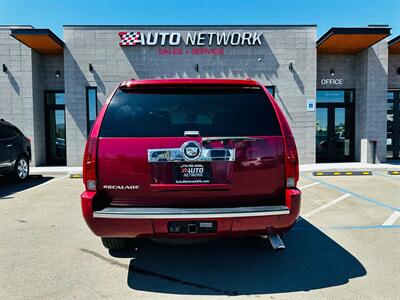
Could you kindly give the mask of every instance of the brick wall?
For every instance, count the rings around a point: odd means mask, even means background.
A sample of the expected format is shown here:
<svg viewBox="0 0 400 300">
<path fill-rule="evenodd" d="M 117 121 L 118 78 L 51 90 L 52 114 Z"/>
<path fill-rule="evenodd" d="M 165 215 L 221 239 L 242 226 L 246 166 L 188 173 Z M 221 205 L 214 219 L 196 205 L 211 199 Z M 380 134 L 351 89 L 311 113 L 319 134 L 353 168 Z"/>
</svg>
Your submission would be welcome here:
<svg viewBox="0 0 400 300">
<path fill-rule="evenodd" d="M 372 162 L 372 149 L 369 141 L 377 141 L 376 157 L 377 163 L 386 161 L 386 125 L 386 98 L 388 74 L 388 58 L 387 39 L 380 42 L 356 55 L 356 64 L 355 68 L 356 78 L 356 115 L 355 119 L 356 125 L 355 143 L 356 153 L 356 160 L 364 162 Z M 364 144 L 365 149 L 361 148 Z M 364 139 L 365 143 L 361 143 Z"/>
<path fill-rule="evenodd" d="M 32 51 L 32 63 L 33 109 L 33 114 L 35 138 L 34 140 L 36 147 L 34 152 L 35 161 L 35 165 L 42 165 L 46 164 L 46 145 L 45 122 L 45 109 L 44 98 L 45 91 L 60 91 L 64 90 L 64 80 L 63 71 L 64 67 L 63 60 L 63 55 L 53 55 L 49 56 L 40 54 L 35 51 Z M 58 79 L 55 75 L 56 71 L 60 71 L 61 76 Z"/>
<path fill-rule="evenodd" d="M 32 139 L 32 150 L 35 150 L 34 132 L 33 109 L 32 74 L 32 50 L 10 36 L 10 27 L 0 27 L 0 68 L 4 64 L 7 66 L 7 72 L 5 73 L 0 69 L 0 117 L 16 125 L 24 134 Z M 35 164 L 35 158 L 33 158 L 33 164 Z"/>
<path fill-rule="evenodd" d="M 0 66 L 5 64 L 9 70 L 5 73 L 0 69 L 0 117 L 16 125 L 25 135 L 31 139 L 32 147 L 32 166 L 45 164 L 46 151 L 45 146 L 45 127 L 44 104 L 44 90 L 64 89 L 64 78 L 55 79 L 55 70 L 61 70 L 63 73 L 63 55 L 53 56 L 44 56 L 31 49 L 10 36 L 11 28 L 32 28 L 21 26 L 13 26 L 11 27 L 0 27 Z"/>
<path fill-rule="evenodd" d="M 66 45 L 64 52 L 66 104 L 67 132 L 67 162 L 72 166 L 81 164 L 87 132 L 86 126 L 85 95 L 85 86 L 97 86 L 99 100 L 102 104 L 119 82 L 131 78 L 139 79 L 150 78 L 183 78 L 187 77 L 222 78 L 236 78 L 241 79 L 251 77 L 266 85 L 276 86 L 275 94 L 278 102 L 287 116 L 296 138 L 301 163 L 313 163 L 315 159 L 315 112 L 306 112 L 306 99 L 315 99 L 316 79 L 316 28 L 312 26 L 292 26 L 228 27 L 208 27 L 206 31 L 263 31 L 262 46 L 230 46 L 224 47 L 224 55 L 159 55 L 158 50 L 159 46 L 150 46 L 120 47 L 118 31 L 169 31 L 173 30 L 181 32 L 184 37 L 188 31 L 206 30 L 198 27 L 180 27 L 173 29 L 169 27 L 150 27 L 142 26 L 133 28 L 127 27 L 64 27 L 64 37 Z M 89 63 L 93 64 L 94 72 L 89 71 Z M 289 63 L 293 63 L 293 71 L 289 70 Z M 199 64 L 199 73 L 194 67 Z M 189 49 L 182 45 L 184 52 Z"/>
<path fill-rule="evenodd" d="M 384 40 L 371 47 L 355 55 L 318 55 L 317 60 L 317 89 L 355 89 L 355 160 L 372 162 L 372 149 L 368 141 L 377 140 L 377 162 L 381 162 L 386 161 L 386 97 L 388 57 L 387 50 L 387 40 Z M 343 85 L 323 85 L 320 80 L 324 78 L 338 78 L 343 79 Z M 331 77 L 330 72 L 331 68 L 335 70 L 335 75 Z M 362 140 L 369 140 L 363 143 Z M 363 144 L 365 149 L 361 148 Z"/>
</svg>

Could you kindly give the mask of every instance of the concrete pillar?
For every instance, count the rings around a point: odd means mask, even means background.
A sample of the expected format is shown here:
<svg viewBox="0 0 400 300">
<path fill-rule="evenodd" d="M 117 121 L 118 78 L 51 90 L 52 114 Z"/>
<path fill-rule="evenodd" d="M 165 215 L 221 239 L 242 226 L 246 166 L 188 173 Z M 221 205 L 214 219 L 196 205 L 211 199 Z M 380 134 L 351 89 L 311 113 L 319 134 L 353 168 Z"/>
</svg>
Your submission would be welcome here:
<svg viewBox="0 0 400 300">
<path fill-rule="evenodd" d="M 373 148 L 370 141 L 376 141 L 376 163 L 386 162 L 386 134 L 387 130 L 386 109 L 387 78 L 388 64 L 388 58 L 387 39 L 384 39 L 373 46 L 364 50 L 356 55 L 355 69 L 356 85 L 355 118 L 355 159 L 358 161 L 371 163 L 373 161 L 372 154 Z"/>
</svg>

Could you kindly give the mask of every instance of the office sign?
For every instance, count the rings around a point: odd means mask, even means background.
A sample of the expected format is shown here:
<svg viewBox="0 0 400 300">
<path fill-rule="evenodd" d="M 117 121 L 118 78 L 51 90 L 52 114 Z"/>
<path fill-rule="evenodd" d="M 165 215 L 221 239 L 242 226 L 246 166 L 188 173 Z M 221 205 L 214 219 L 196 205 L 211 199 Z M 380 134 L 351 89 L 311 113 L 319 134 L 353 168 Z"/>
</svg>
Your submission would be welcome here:
<svg viewBox="0 0 400 300">
<path fill-rule="evenodd" d="M 320 83 L 323 85 L 343 85 L 344 80 L 343 79 L 339 79 L 330 78 L 326 79 L 321 79 Z"/>
<path fill-rule="evenodd" d="M 190 46 L 209 46 L 213 45 L 222 46 L 258 46 L 262 44 L 261 38 L 262 36 L 262 32 L 189 32 L 184 36 L 179 32 L 148 32 L 135 31 L 131 32 L 120 32 L 118 33 L 121 39 L 119 43 L 120 46 L 138 46 L 136 45 L 145 46 L 177 46 L 181 45 Z"/>
</svg>

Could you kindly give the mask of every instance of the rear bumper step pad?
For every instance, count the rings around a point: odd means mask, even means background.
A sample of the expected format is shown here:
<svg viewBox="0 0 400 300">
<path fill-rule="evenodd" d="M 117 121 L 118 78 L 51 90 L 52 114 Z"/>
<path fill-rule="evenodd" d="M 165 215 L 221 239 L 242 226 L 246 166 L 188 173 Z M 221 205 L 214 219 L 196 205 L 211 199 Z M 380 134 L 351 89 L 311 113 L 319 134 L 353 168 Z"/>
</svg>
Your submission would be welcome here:
<svg viewBox="0 0 400 300">
<path fill-rule="evenodd" d="M 244 207 L 222 208 L 177 208 L 129 207 L 131 208 L 123 207 L 109 207 L 102 210 L 93 212 L 93 217 L 96 218 L 132 219 L 189 219 L 223 218 L 246 217 L 273 216 L 276 215 L 286 215 L 290 214 L 289 208 L 285 206 L 258 206 L 254 207 Z"/>
</svg>

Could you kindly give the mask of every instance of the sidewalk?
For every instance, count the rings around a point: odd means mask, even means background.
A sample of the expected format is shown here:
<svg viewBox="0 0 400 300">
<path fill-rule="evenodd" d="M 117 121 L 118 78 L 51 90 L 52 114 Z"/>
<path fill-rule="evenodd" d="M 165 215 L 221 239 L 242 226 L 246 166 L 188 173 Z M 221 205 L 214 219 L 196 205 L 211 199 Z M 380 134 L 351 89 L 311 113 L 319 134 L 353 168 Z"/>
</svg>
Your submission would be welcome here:
<svg viewBox="0 0 400 300">
<path fill-rule="evenodd" d="M 400 163 L 398 162 L 389 163 L 375 164 L 365 163 L 353 162 L 351 163 L 330 163 L 308 164 L 304 164 L 299 166 L 300 172 L 323 171 L 379 171 L 383 171 L 396 170 L 396 171 L 400 170 Z"/>
<path fill-rule="evenodd" d="M 42 167 L 31 167 L 30 170 L 30 174 L 33 175 L 63 175 L 78 174 L 82 174 L 82 167 L 76 167 L 56 166 L 44 166 Z"/>
<path fill-rule="evenodd" d="M 330 163 L 308 164 L 303 164 L 299 167 L 301 172 L 324 171 L 377 171 L 381 171 L 385 172 L 391 170 L 400 171 L 400 162 L 387 163 L 377 164 L 372 164 L 355 162 L 353 163 Z M 46 166 L 42 167 L 32 167 L 30 171 L 31 175 L 51 175 L 49 174 L 58 175 L 82 174 L 82 167 L 50 166 Z"/>
</svg>

